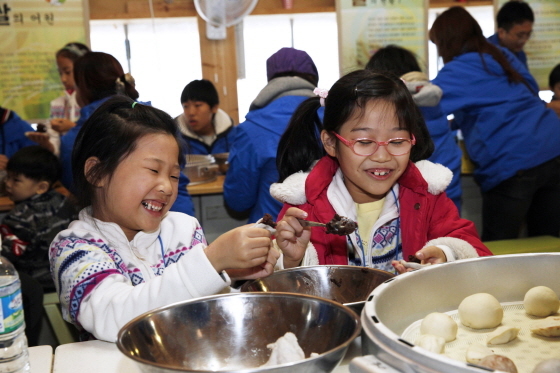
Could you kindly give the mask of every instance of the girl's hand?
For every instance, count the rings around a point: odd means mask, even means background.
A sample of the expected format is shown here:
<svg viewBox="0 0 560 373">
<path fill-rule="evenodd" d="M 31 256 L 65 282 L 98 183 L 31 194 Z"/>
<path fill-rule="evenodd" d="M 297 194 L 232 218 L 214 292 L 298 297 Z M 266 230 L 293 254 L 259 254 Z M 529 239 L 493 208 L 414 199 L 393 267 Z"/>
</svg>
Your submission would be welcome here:
<svg viewBox="0 0 560 373">
<path fill-rule="evenodd" d="M 276 231 L 276 239 L 278 246 L 283 251 L 284 268 L 290 268 L 299 266 L 303 258 L 309 242 L 310 241 L 311 231 L 310 227 L 303 227 L 296 218 L 305 219 L 309 215 L 304 211 L 298 208 L 292 207 L 287 210 L 282 220 L 277 222 Z"/>
<path fill-rule="evenodd" d="M 55 119 L 51 119 L 50 123 L 52 128 L 56 131 L 60 133 L 65 133 L 76 125 L 75 123 L 67 119 L 63 118 L 57 118 Z"/>
<path fill-rule="evenodd" d="M 265 264 L 269 258 L 269 253 L 271 241 L 270 234 L 267 230 L 260 228 L 255 228 L 250 224 L 233 229 L 221 235 L 212 243 L 206 247 L 205 252 L 209 260 L 218 273 L 228 269 L 247 269 L 255 267 L 268 268 Z"/>
<path fill-rule="evenodd" d="M 249 280 L 266 277 L 270 275 L 274 272 L 274 268 L 278 259 L 280 255 L 279 251 L 271 247 L 268 254 L 267 261 L 262 265 L 246 269 L 230 269 L 226 270 L 232 281 L 246 279 L 244 280 Z"/>
<path fill-rule="evenodd" d="M 437 264 L 447 262 L 447 258 L 444 252 L 439 247 L 435 246 L 427 246 L 415 253 L 416 258 L 420 259 L 420 264 Z M 399 274 L 414 270 L 411 268 L 407 268 L 402 264 L 398 261 L 392 261 L 392 264 Z"/>
</svg>

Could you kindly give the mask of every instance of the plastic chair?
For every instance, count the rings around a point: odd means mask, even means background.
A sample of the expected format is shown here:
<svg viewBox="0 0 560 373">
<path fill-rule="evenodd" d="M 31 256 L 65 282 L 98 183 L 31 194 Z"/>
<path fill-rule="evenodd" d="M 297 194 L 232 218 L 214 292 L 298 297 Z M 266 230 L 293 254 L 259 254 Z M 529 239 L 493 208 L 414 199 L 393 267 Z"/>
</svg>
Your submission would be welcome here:
<svg viewBox="0 0 560 373">
<path fill-rule="evenodd" d="M 73 326 L 67 322 L 62 317 L 58 294 L 56 292 L 45 294 L 43 302 L 45 313 L 59 345 L 67 343 L 78 342 L 77 334 L 77 330 L 72 331 Z"/>
</svg>

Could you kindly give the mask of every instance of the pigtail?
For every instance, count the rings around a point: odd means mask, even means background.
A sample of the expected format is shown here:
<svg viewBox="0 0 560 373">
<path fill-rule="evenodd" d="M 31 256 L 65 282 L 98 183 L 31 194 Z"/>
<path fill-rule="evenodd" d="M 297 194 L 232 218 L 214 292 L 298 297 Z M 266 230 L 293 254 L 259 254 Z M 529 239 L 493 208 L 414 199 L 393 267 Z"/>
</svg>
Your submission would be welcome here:
<svg viewBox="0 0 560 373">
<path fill-rule="evenodd" d="M 288 126 L 281 138 L 278 146 L 276 162 L 279 175 L 279 182 L 281 182 L 289 176 L 300 171 L 307 171 L 315 161 L 324 156 L 325 152 L 320 139 L 320 134 L 323 128 L 322 123 L 317 112 L 321 106 L 319 97 L 311 97 L 301 103 L 293 114 Z"/>
</svg>

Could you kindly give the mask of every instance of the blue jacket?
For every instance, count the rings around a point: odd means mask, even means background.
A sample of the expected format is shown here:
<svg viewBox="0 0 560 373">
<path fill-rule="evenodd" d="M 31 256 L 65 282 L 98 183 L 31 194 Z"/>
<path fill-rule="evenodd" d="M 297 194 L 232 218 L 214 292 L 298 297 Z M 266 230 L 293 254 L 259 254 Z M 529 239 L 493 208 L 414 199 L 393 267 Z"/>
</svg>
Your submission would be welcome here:
<svg viewBox="0 0 560 373">
<path fill-rule="evenodd" d="M 307 98 L 303 96 L 285 96 L 277 99 L 260 109 L 249 111 L 244 122 L 236 127 L 232 146 L 230 147 L 229 165 L 224 184 L 224 198 L 227 205 L 234 210 L 239 211 L 251 210 L 248 222 L 255 222 L 267 212 L 276 218 L 283 205 L 269 194 L 270 184 L 277 182 L 279 177 L 276 165 L 276 156 L 278 144 L 281 136 L 285 130 L 291 117 L 297 106 Z"/>
<path fill-rule="evenodd" d="M 82 126 L 98 107 L 111 97 L 107 97 L 91 103 L 80 109 L 80 119 L 76 122 L 76 126 L 69 130 L 65 135 L 61 137 L 60 152 L 60 158 L 62 166 L 62 175 L 61 182 L 68 190 L 72 191 L 73 187 L 72 164 L 71 166 L 73 145 Z M 194 216 L 194 206 L 191 198 L 187 190 L 189 179 L 181 171 L 179 182 L 179 189 L 177 199 L 170 210 L 181 212 Z"/>
<path fill-rule="evenodd" d="M 511 178 L 519 171 L 535 167 L 560 155 L 560 120 L 551 109 L 547 109 L 544 102 L 538 97 L 538 84 L 519 60 L 505 48 L 500 48 L 512 66 L 522 74 L 528 85 L 521 83 L 512 84 L 499 64 L 489 54 L 466 53 L 445 64 L 433 82 L 443 90 L 441 105 L 445 114 L 453 113 L 456 121 L 464 136 L 466 148 L 475 166 L 475 177 L 483 192 L 488 191 L 507 179 Z"/>
<path fill-rule="evenodd" d="M 460 179 L 461 171 L 462 153 L 457 143 L 453 132 L 450 128 L 447 117 L 443 112 L 440 105 L 432 107 L 419 107 L 422 113 L 435 146 L 434 154 L 427 160 L 444 165 L 453 172 L 453 178 L 446 190 L 447 196 L 452 199 L 459 210 L 461 210 L 461 203 L 462 191 Z"/>
<path fill-rule="evenodd" d="M 38 145 L 25 136 L 25 132 L 34 131 L 33 127 L 29 123 L 22 119 L 13 111 L 11 111 L 5 123 L 1 124 L 0 135 L 0 154 L 3 154 L 10 158 L 20 149 L 27 146 Z"/>
<path fill-rule="evenodd" d="M 528 65 L 526 53 L 522 50 L 518 52 L 510 52 L 516 56 L 523 64 L 528 70 Z M 500 46 L 499 40 L 498 33 L 496 33 L 491 36 L 487 38 L 488 41 L 497 46 Z"/>
</svg>

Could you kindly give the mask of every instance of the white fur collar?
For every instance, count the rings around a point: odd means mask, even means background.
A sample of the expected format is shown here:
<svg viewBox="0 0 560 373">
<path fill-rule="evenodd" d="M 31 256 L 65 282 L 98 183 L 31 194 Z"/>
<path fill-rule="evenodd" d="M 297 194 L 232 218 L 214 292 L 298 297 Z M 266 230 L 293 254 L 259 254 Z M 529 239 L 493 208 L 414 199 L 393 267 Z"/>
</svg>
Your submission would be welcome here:
<svg viewBox="0 0 560 373">
<path fill-rule="evenodd" d="M 281 183 L 275 183 L 270 186 L 270 193 L 273 198 L 283 203 L 288 203 L 294 205 L 301 205 L 307 202 L 305 194 L 305 182 L 309 172 L 303 172 L 301 171 L 291 175 Z M 453 175 L 452 171 L 443 165 L 430 162 L 425 160 L 414 163 L 428 184 L 428 192 L 434 195 L 437 195 L 445 191 L 452 179 Z"/>
</svg>

